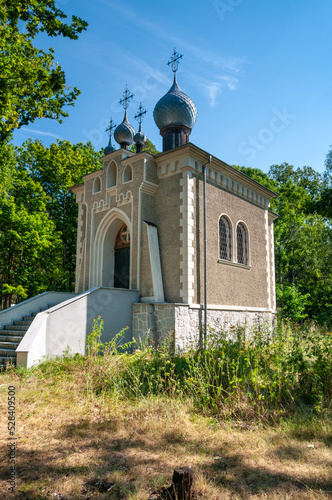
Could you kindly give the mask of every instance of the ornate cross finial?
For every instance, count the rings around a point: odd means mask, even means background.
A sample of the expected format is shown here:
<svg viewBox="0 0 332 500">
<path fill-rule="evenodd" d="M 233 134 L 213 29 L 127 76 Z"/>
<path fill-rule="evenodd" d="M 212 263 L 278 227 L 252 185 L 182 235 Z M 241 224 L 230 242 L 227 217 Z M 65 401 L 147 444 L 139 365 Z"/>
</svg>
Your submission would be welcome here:
<svg viewBox="0 0 332 500">
<path fill-rule="evenodd" d="M 113 129 L 117 128 L 116 127 L 116 125 L 113 121 L 111 116 L 111 119 L 109 125 L 106 129 L 105 131 L 108 132 L 110 138 L 111 138 Z"/>
<path fill-rule="evenodd" d="M 141 126 L 142 120 L 144 116 L 147 112 L 147 110 L 143 108 L 141 102 L 140 105 L 136 114 L 134 117 L 139 123 L 140 127 Z"/>
<path fill-rule="evenodd" d="M 127 110 L 129 104 L 128 104 L 130 100 L 134 97 L 134 94 L 129 92 L 127 85 L 126 88 L 123 94 L 123 98 L 121 99 L 120 99 L 119 103 L 123 105 L 124 109 Z"/>
<path fill-rule="evenodd" d="M 176 52 L 176 48 L 174 47 L 173 53 L 171 59 L 167 64 L 167 65 L 171 65 L 172 70 L 175 74 L 178 68 L 178 61 L 184 56 Z"/>
</svg>

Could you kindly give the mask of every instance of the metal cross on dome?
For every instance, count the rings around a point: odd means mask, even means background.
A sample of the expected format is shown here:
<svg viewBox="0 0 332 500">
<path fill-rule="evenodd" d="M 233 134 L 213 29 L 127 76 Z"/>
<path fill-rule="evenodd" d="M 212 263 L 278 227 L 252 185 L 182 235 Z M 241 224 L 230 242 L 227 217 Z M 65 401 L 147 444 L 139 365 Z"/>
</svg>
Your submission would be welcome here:
<svg viewBox="0 0 332 500">
<path fill-rule="evenodd" d="M 174 47 L 173 53 L 171 59 L 167 64 L 167 65 L 171 65 L 172 70 L 175 74 L 178 68 L 178 61 L 184 56 L 176 52 L 176 48 Z"/>
<path fill-rule="evenodd" d="M 139 123 L 141 126 L 142 120 L 144 116 L 147 112 L 147 110 L 143 108 L 141 102 L 140 105 L 136 114 L 134 117 Z"/>
<path fill-rule="evenodd" d="M 106 129 L 105 131 L 109 133 L 109 137 L 113 136 L 112 135 L 113 128 L 114 129 L 115 129 L 117 125 L 113 122 L 112 117 L 111 118 L 109 125 Z"/>
<path fill-rule="evenodd" d="M 123 106 L 125 110 L 127 110 L 129 101 L 134 97 L 134 94 L 129 92 L 127 85 L 126 88 L 123 94 L 123 98 L 121 99 L 120 99 L 119 103 Z"/>
</svg>

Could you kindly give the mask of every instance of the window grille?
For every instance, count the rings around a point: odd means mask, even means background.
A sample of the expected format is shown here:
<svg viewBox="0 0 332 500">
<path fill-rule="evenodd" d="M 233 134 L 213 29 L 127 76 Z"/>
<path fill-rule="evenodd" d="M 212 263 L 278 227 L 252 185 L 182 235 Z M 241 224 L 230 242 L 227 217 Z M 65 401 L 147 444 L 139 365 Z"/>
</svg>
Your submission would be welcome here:
<svg viewBox="0 0 332 500">
<path fill-rule="evenodd" d="M 230 222 L 226 217 L 222 216 L 219 221 L 219 235 L 220 255 L 220 259 L 227 260 L 231 261 L 231 226 Z"/>
<path fill-rule="evenodd" d="M 245 227 L 243 224 L 239 223 L 237 226 L 237 261 L 238 263 L 247 265 L 248 263 L 248 249 L 247 232 Z"/>
</svg>

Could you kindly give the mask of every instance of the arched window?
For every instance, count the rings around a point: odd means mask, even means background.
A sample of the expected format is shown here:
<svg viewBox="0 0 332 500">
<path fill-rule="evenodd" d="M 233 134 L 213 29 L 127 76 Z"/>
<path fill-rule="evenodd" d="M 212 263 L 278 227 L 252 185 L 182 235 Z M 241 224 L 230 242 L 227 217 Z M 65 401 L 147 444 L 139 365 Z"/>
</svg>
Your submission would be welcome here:
<svg viewBox="0 0 332 500">
<path fill-rule="evenodd" d="M 98 176 L 94 179 L 93 188 L 93 193 L 97 193 L 101 191 L 101 180 L 99 176 Z"/>
<path fill-rule="evenodd" d="M 127 165 L 123 173 L 123 183 L 128 182 L 132 180 L 132 169 L 131 165 Z"/>
<path fill-rule="evenodd" d="M 236 234 L 237 242 L 237 261 L 238 263 L 248 265 L 248 234 L 247 229 L 244 224 L 240 222 L 237 226 Z"/>
<path fill-rule="evenodd" d="M 117 176 L 117 167 L 115 163 L 113 162 L 108 166 L 107 173 L 107 188 L 110 188 L 116 186 Z"/>
<path fill-rule="evenodd" d="M 232 230 L 230 220 L 225 216 L 221 216 L 219 220 L 219 258 L 225 260 L 232 261 Z"/>
</svg>

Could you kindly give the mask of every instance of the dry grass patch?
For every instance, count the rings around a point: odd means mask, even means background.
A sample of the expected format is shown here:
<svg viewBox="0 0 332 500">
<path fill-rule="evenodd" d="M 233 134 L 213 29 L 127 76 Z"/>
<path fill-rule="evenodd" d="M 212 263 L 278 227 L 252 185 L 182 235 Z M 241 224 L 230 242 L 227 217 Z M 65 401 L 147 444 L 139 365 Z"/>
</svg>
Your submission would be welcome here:
<svg viewBox="0 0 332 500">
<path fill-rule="evenodd" d="M 265 499 L 297 499 L 330 498 L 332 491 L 331 468 L 331 425 L 329 421 L 304 424 L 284 424 L 274 428 L 248 423 L 223 423 L 195 414 L 190 403 L 169 399 L 147 397 L 135 402 L 124 401 L 104 394 L 97 396 L 87 389 L 85 379 L 74 369 L 70 376 L 56 378 L 38 373 L 21 378 L 13 371 L 1 375 L 1 434 L 4 438 L 1 445 L 1 497 L 14 499 L 81 498 L 147 500 L 151 492 L 169 483 L 174 469 L 181 466 L 190 466 L 195 470 L 197 498 L 209 500 L 250 498 Z M 7 462 L 6 397 L 8 384 L 16 386 L 17 400 L 17 488 L 14 494 L 7 492 L 8 466 Z"/>
</svg>

